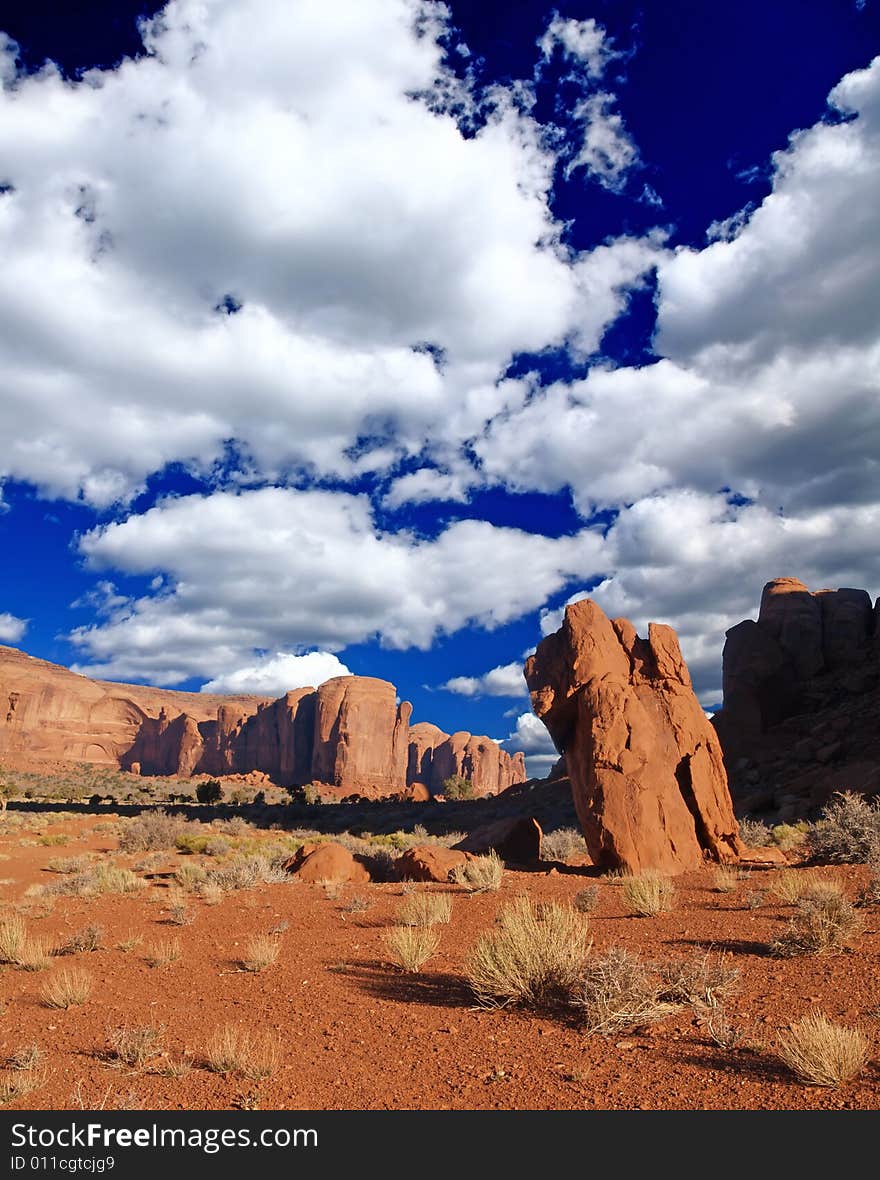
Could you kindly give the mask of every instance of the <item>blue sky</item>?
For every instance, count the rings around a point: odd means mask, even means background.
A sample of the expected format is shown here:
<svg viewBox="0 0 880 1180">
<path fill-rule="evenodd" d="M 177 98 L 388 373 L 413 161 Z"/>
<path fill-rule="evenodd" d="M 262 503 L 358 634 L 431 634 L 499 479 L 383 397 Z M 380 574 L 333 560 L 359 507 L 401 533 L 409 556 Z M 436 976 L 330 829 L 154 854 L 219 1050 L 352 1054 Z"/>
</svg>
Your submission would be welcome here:
<svg viewBox="0 0 880 1180">
<path fill-rule="evenodd" d="M 507 739 L 540 771 L 552 756 L 543 728 L 529 715 L 521 659 L 558 621 L 565 601 L 589 592 L 610 613 L 675 625 L 704 704 L 718 702 L 724 628 L 755 612 L 762 584 L 773 575 L 880 590 L 880 314 L 880 21 L 875 0 L 754 2 L 422 3 L 417 0 L 214 0 L 80 5 L 0 2 L 0 411 L 0 640 L 96 676 L 179 687 L 276 692 L 346 671 L 392 679 L 420 719 Z"/>
</svg>

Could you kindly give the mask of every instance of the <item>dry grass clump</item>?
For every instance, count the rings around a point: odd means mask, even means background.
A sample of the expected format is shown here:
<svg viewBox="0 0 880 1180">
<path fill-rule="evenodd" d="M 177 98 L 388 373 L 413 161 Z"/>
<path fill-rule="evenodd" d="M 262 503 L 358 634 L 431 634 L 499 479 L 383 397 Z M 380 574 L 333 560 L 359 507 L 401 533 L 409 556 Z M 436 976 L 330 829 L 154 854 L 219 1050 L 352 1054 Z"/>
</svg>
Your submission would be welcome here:
<svg viewBox="0 0 880 1180">
<path fill-rule="evenodd" d="M 47 1007 L 59 1009 L 67 1009 L 84 1004 L 91 994 L 92 986 L 92 977 L 79 968 L 63 969 L 48 979 L 41 990 L 41 997 Z"/>
<path fill-rule="evenodd" d="M 130 821 L 119 836 L 119 849 L 131 853 L 173 849 L 187 826 L 185 822 L 167 812 L 161 811 L 145 813 Z"/>
<path fill-rule="evenodd" d="M 371 900 L 367 897 L 363 895 L 354 895 L 343 908 L 348 913 L 362 913 L 367 911 L 372 904 Z"/>
<path fill-rule="evenodd" d="M 573 827 L 559 829 L 544 835 L 541 844 L 541 860 L 565 862 L 574 856 L 586 854 L 586 846 L 583 835 L 579 830 Z"/>
<path fill-rule="evenodd" d="M 43 970 L 50 966 L 53 949 L 49 940 L 40 936 L 30 936 L 22 944 L 13 965 L 20 970 L 35 972 Z"/>
<path fill-rule="evenodd" d="M 206 905 L 215 905 L 220 903 L 225 895 L 223 889 L 217 882 L 208 880 L 199 885 L 197 891 L 200 898 Z"/>
<path fill-rule="evenodd" d="M 586 914 L 592 912 L 598 901 L 599 891 L 597 886 L 591 885 L 579 891 L 573 898 L 573 907 L 580 913 Z"/>
<path fill-rule="evenodd" d="M 461 885 L 469 892 L 476 893 L 499 890 L 503 879 L 504 863 L 497 853 L 493 851 L 484 856 L 478 856 L 455 868 L 450 876 L 454 883 Z"/>
<path fill-rule="evenodd" d="M 289 876 L 281 866 L 282 857 L 269 857 L 259 854 L 237 854 L 215 868 L 208 870 L 207 878 L 225 891 L 236 891 L 253 887 L 262 883 L 271 884 L 289 881 Z"/>
<path fill-rule="evenodd" d="M 835 1024 L 819 1012 L 815 1012 L 794 1023 L 781 1041 L 777 1056 L 799 1079 L 808 1084 L 836 1087 L 852 1080 L 861 1073 L 868 1061 L 869 1049 L 867 1038 L 860 1030 Z"/>
<path fill-rule="evenodd" d="M 54 858 L 48 861 L 45 867 L 47 871 L 63 875 L 68 875 L 87 872 L 93 862 L 93 858 L 88 855 L 79 855 L 74 857 Z"/>
<path fill-rule="evenodd" d="M 160 1053 L 165 1029 L 160 1026 L 133 1026 L 127 1025 L 112 1027 L 107 1030 L 108 1057 L 112 1063 L 137 1069 L 142 1068 L 149 1059 Z"/>
<path fill-rule="evenodd" d="M 784 904 L 795 904 L 804 896 L 818 886 L 819 879 L 816 874 L 807 870 L 789 869 L 783 869 L 774 873 L 771 880 L 770 892 Z"/>
<path fill-rule="evenodd" d="M 53 953 L 57 956 L 71 955 L 79 953 L 94 952 L 100 949 L 102 945 L 104 933 L 103 927 L 98 924 L 91 924 L 71 935 L 61 944 L 55 948 Z"/>
<path fill-rule="evenodd" d="M 245 955 L 241 960 L 241 966 L 245 971 L 258 972 L 265 970 L 277 961 L 280 951 L 280 943 L 278 939 L 268 934 L 262 934 L 251 937 L 247 944 Z"/>
<path fill-rule="evenodd" d="M 655 1023 L 676 1010 L 679 1005 L 663 997 L 660 982 L 651 964 L 644 961 L 641 956 L 622 947 L 612 947 L 602 954 L 588 958 L 579 985 L 571 994 L 571 1003 L 581 1012 L 586 1032 L 606 1035 Z"/>
<path fill-rule="evenodd" d="M 45 1054 L 41 1047 L 34 1043 L 19 1047 L 5 1061 L 6 1068 L 16 1071 L 34 1071 L 41 1066 L 45 1058 Z"/>
<path fill-rule="evenodd" d="M 402 926 L 423 927 L 449 923 L 452 911 L 452 903 L 448 894 L 434 893 L 416 893 L 409 896 L 401 906 L 398 913 L 398 921 Z"/>
<path fill-rule="evenodd" d="M 738 870 L 729 866 L 719 866 L 714 871 L 712 877 L 713 887 L 716 892 L 727 893 L 734 892 L 739 886 L 742 879 Z"/>
<path fill-rule="evenodd" d="M 4 1105 L 10 1102 L 16 1101 L 29 1095 L 46 1081 L 46 1073 L 42 1068 L 30 1070 L 13 1071 L 0 1078 L 0 1105 Z"/>
<path fill-rule="evenodd" d="M 184 863 L 175 869 L 174 879 L 178 887 L 187 892 L 197 891 L 200 886 L 207 881 L 207 872 L 198 864 Z"/>
<path fill-rule="evenodd" d="M 126 938 L 119 941 L 116 945 L 116 949 L 125 952 L 129 952 L 142 944 L 143 940 L 143 935 L 130 931 Z"/>
<path fill-rule="evenodd" d="M 844 949 L 860 929 L 861 924 L 859 916 L 850 902 L 841 893 L 824 893 L 819 892 L 802 897 L 786 931 L 770 944 L 770 953 L 778 957 L 791 957 L 839 951 Z"/>
<path fill-rule="evenodd" d="M 440 941 L 440 935 L 430 927 L 396 926 L 383 932 L 383 938 L 397 966 L 406 972 L 417 973 L 421 968 L 437 951 Z"/>
<path fill-rule="evenodd" d="M 214 1032 L 206 1048 L 205 1063 L 208 1069 L 223 1074 L 238 1072 L 252 1080 L 257 1080 L 271 1076 L 277 1070 L 281 1056 L 280 1047 L 276 1038 L 272 1033 L 253 1037 L 248 1030 L 232 1024 L 226 1024 Z"/>
<path fill-rule="evenodd" d="M 542 1007 L 563 1002 L 580 978 L 591 944 L 585 919 L 573 909 L 553 902 L 543 904 L 538 910 L 525 896 L 501 908 L 494 929 L 481 935 L 468 957 L 465 974 L 478 1002 L 487 1008 L 513 1004 Z"/>
<path fill-rule="evenodd" d="M 72 874 L 46 887 L 46 892 L 50 894 L 69 895 L 85 897 L 101 894 L 127 894 L 137 892 L 144 888 L 146 883 L 129 869 L 111 864 L 99 864 L 85 872 Z"/>
<path fill-rule="evenodd" d="M 154 967 L 161 967 L 180 959 L 182 953 L 179 939 L 164 939 L 151 943 L 148 947 L 145 957 L 148 964 Z"/>
<path fill-rule="evenodd" d="M 630 914 L 636 916 L 654 916 L 668 911 L 673 907 L 675 898 L 675 889 L 671 879 L 657 872 L 648 870 L 641 873 L 625 875 L 621 881 L 621 897 L 624 905 Z"/>
<path fill-rule="evenodd" d="M 728 965 L 723 954 L 714 959 L 709 950 L 703 953 L 695 952 L 687 958 L 668 961 L 658 964 L 657 971 L 660 978 L 662 997 L 671 1002 L 709 1009 L 716 1008 L 725 1002 L 738 988 L 741 977 L 740 969 Z"/>
<path fill-rule="evenodd" d="M 19 955 L 27 939 L 27 927 L 23 919 L 16 915 L 9 915 L 0 922 L 0 962 L 12 964 L 16 963 Z"/>
</svg>

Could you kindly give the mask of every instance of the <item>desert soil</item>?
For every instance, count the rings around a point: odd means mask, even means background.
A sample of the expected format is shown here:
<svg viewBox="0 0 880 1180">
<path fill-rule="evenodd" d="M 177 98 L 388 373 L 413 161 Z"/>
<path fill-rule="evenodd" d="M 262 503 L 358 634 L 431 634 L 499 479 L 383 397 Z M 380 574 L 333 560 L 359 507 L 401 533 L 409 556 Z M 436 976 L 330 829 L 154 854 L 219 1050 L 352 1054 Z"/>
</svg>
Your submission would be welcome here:
<svg viewBox="0 0 880 1180">
<path fill-rule="evenodd" d="M 290 882 L 229 893 L 215 906 L 191 898 L 192 925 L 168 924 L 169 879 L 175 867 L 195 857 L 163 852 L 146 890 L 137 896 L 58 897 L 50 907 L 28 887 L 59 879 L 44 867 L 52 858 L 94 852 L 131 866 L 144 855 L 121 856 L 114 835 L 95 829 L 95 817 L 53 816 L 41 831 L 6 830 L 0 817 L 0 917 L 21 913 L 32 932 L 57 943 L 95 922 L 103 928 L 103 949 L 54 959 L 48 971 L 0 970 L 0 1059 L 33 1042 L 47 1054 L 36 1090 L 6 1104 L 8 1109 L 774 1109 L 880 1108 L 880 1060 L 873 1060 L 859 1079 L 837 1090 L 805 1085 L 791 1077 L 773 1053 L 789 1022 L 815 1009 L 866 1032 L 880 1059 L 880 909 L 863 909 L 864 928 L 850 952 L 782 960 L 767 956 L 766 944 L 782 931 L 793 910 L 766 893 L 775 870 L 756 871 L 731 894 L 714 891 L 711 868 L 678 878 L 676 907 L 664 916 L 641 918 L 626 916 L 617 884 L 581 868 L 506 873 L 500 892 L 470 895 L 455 885 L 419 885 L 419 889 L 449 893 L 453 900 L 451 923 L 440 927 L 440 949 L 418 975 L 404 974 L 390 963 L 383 936 L 403 901 L 401 883 L 346 887 L 334 898 L 321 886 Z M 692 1010 L 684 1009 L 649 1029 L 611 1036 L 585 1035 L 570 1015 L 476 1008 L 462 978 L 467 953 L 480 933 L 490 927 L 500 906 L 524 893 L 536 901 L 569 901 L 590 883 L 598 884 L 599 902 L 588 919 L 595 949 L 618 945 L 658 958 L 682 957 L 710 947 L 741 971 L 741 987 L 730 1003 L 731 1020 L 745 1031 L 744 1048 L 720 1049 Z M 277 1071 L 261 1081 L 212 1072 L 204 1066 L 205 1047 L 216 1028 L 228 1023 L 276 1036 L 282 1050 Z M 162 1049 L 138 1070 L 114 1066 L 106 1058 L 108 1028 L 122 1025 L 163 1027 Z M 40 996 L 48 977 L 74 965 L 92 976 L 93 990 L 84 1006 L 50 1010 Z M 261 973 L 244 972 L 238 964 L 250 935 L 276 931 L 282 949 L 277 962 Z M 840 881 L 853 899 L 868 879 L 863 866 L 834 866 L 808 870 Z M 180 960 L 155 968 L 145 961 L 149 943 L 179 939 Z M 57 834 L 69 838 L 64 847 L 42 846 L 36 839 Z M 191 1067 L 182 1077 L 167 1076 L 167 1066 L 179 1062 Z M 346 909 L 355 896 L 369 899 L 363 913 Z M 143 940 L 126 951 L 116 946 L 137 936 Z"/>
</svg>

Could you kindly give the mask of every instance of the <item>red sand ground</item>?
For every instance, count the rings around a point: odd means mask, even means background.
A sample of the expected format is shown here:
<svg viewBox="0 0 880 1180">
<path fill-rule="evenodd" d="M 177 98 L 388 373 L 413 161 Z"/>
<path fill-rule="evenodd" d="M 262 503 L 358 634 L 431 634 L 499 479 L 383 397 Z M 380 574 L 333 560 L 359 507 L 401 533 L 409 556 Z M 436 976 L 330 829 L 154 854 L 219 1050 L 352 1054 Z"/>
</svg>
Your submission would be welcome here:
<svg viewBox="0 0 880 1180">
<path fill-rule="evenodd" d="M 45 1080 L 32 1094 L 7 1104 L 8 1109 L 638 1109 L 877 1109 L 880 1105 L 880 1064 L 873 1060 L 858 1080 L 837 1090 L 802 1085 L 774 1060 L 771 1050 L 789 1022 L 818 1007 L 833 1019 L 863 1028 L 877 1053 L 880 1030 L 880 909 L 863 909 L 865 927 L 850 953 L 782 960 L 767 957 L 762 947 L 782 930 L 792 910 L 770 898 L 758 909 L 746 908 L 745 892 L 770 886 L 774 871 L 757 872 L 733 894 L 715 893 L 710 869 L 679 878 L 676 909 L 658 918 L 626 917 L 614 882 L 599 879 L 600 900 L 589 921 L 596 948 L 617 944 L 657 957 L 685 956 L 710 944 L 743 971 L 741 988 L 730 1004 L 733 1021 L 748 1026 L 755 1049 L 726 1051 L 716 1046 L 689 1009 L 648 1030 L 610 1037 L 586 1036 L 569 1017 L 512 1010 L 478 1011 L 460 979 L 466 953 L 503 903 L 525 892 L 534 900 L 570 900 L 589 880 L 584 872 L 506 872 L 501 892 L 469 896 L 456 886 L 418 886 L 453 896 L 452 923 L 441 928 L 440 950 L 418 975 L 405 975 L 390 966 L 382 936 L 402 902 L 400 883 L 345 888 L 339 899 L 328 899 L 322 887 L 286 882 L 230 894 L 214 907 L 193 899 L 194 924 L 178 927 L 167 923 L 168 885 L 161 877 L 142 896 L 58 897 L 51 912 L 39 918 L 39 899 L 23 897 L 27 885 L 59 879 L 43 869 L 48 860 L 92 850 L 115 854 L 116 839 L 93 830 L 92 817 L 52 817 L 46 832 L 70 835 L 66 848 L 21 844 L 45 834 L 18 830 L 0 834 L 0 917 L 23 903 L 31 931 L 59 941 L 92 922 L 104 926 L 104 949 L 57 959 L 47 973 L 0 968 L 0 1059 L 34 1041 L 47 1052 Z M 227 1022 L 276 1033 L 283 1049 L 277 1073 L 261 1082 L 209 1072 L 201 1062 L 210 1033 Z M 140 1071 L 115 1068 L 101 1058 L 109 1025 L 164 1025 L 164 1052 Z M 83 1007 L 52 1011 L 39 997 L 48 975 L 71 965 L 84 968 L 95 981 L 91 997 Z M 279 961 L 263 973 L 243 973 L 236 962 L 249 936 L 284 925 Z M 179 938 L 183 957 L 163 968 L 149 967 L 143 958 L 149 942 Z M 810 870 L 840 880 L 853 898 L 867 880 L 864 866 Z M 158 1072 L 169 1059 L 193 1062 L 185 1077 L 167 1077 Z M 372 902 L 365 913 L 345 912 L 356 894 Z M 144 944 L 124 952 L 115 945 L 135 933 Z M 169 870 L 187 858 L 171 851 L 166 858 Z"/>
</svg>

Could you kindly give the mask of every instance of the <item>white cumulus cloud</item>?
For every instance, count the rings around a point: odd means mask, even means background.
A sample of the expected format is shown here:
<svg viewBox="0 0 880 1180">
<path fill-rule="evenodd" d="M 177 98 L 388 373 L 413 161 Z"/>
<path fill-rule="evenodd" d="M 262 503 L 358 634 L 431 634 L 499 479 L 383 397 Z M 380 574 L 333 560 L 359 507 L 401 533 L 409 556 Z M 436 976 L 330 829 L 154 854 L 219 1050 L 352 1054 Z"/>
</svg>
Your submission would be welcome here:
<svg viewBox="0 0 880 1180">
<path fill-rule="evenodd" d="M 468 697 L 485 696 L 500 696 L 513 697 L 526 695 L 527 689 L 524 679 L 522 664 L 513 662 L 505 665 L 498 666 L 477 677 L 459 676 L 451 678 L 441 686 L 448 691 Z"/>
<path fill-rule="evenodd" d="M 22 619 L 3 611 L 0 615 L 0 641 L 10 644 L 16 644 L 22 639 L 26 631 L 29 620 Z"/>
<path fill-rule="evenodd" d="M 351 675 L 349 669 L 332 653 L 316 651 L 300 655 L 282 652 L 264 656 L 250 664 L 225 673 L 206 682 L 199 691 L 207 693 L 257 694 L 276 698 L 291 690 L 306 687 L 316 687 L 334 677 Z"/>
</svg>

